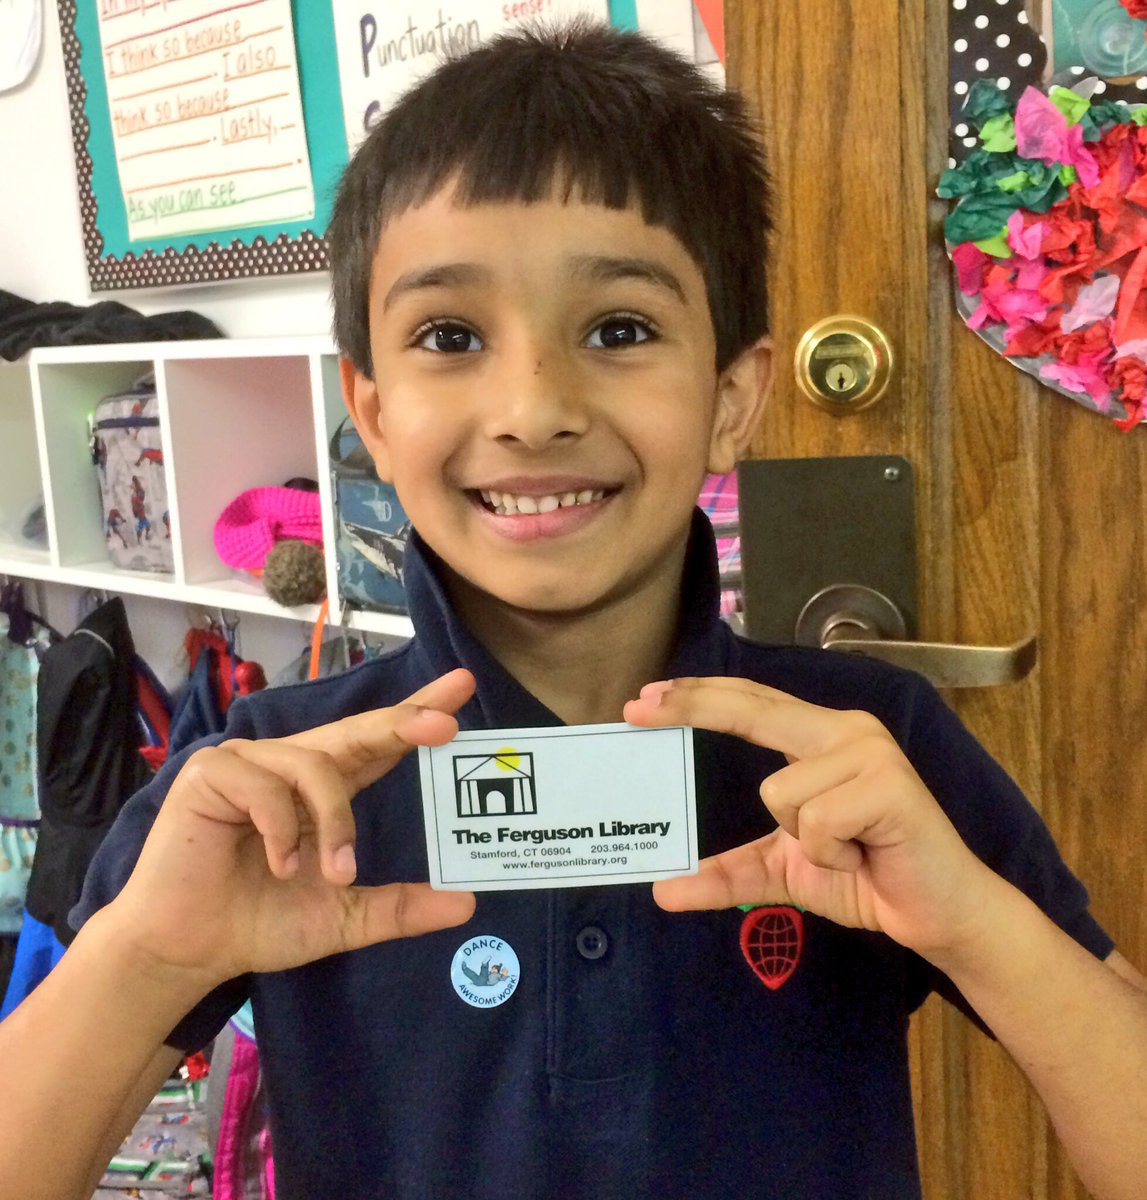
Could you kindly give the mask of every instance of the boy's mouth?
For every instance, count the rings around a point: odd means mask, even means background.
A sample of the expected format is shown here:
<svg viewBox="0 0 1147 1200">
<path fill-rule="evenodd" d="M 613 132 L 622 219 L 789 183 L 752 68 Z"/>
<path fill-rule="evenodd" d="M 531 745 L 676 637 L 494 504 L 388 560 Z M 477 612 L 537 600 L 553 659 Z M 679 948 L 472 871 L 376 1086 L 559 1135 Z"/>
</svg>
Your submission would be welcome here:
<svg viewBox="0 0 1147 1200">
<path fill-rule="evenodd" d="M 486 511 L 502 516 L 548 514 L 562 508 L 584 507 L 599 502 L 618 488 L 588 488 L 577 491 L 566 491 L 540 495 L 505 492 L 492 489 L 480 489 L 475 493 Z"/>
</svg>

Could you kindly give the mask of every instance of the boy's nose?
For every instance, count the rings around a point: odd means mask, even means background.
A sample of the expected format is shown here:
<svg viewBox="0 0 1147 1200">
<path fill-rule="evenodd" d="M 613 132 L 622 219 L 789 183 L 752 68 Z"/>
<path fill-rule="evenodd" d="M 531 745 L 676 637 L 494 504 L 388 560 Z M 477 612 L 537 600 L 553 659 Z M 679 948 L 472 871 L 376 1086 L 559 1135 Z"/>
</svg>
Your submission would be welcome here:
<svg viewBox="0 0 1147 1200">
<path fill-rule="evenodd" d="M 579 437 L 588 427 L 588 411 L 580 401 L 576 370 L 556 356 L 535 353 L 522 358 L 493 381 L 492 391 L 486 400 L 485 433 L 494 440 L 514 442 L 533 450 L 541 450 L 557 439 Z"/>
</svg>

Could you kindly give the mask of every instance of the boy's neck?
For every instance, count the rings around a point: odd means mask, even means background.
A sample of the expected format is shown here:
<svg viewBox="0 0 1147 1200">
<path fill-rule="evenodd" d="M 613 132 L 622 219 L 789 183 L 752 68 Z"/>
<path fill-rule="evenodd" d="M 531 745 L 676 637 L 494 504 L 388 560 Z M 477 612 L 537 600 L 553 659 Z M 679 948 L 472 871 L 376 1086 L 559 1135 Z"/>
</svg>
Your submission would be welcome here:
<svg viewBox="0 0 1147 1200">
<path fill-rule="evenodd" d="M 453 604 L 467 627 L 501 664 L 526 689 L 567 724 L 621 722 L 623 703 L 636 697 L 644 684 L 664 677 L 675 644 L 681 613 L 681 584 L 685 547 L 675 568 L 650 581 L 642 589 L 589 613 L 551 615 L 509 607 L 484 593 L 478 593 L 454 575 L 446 582 Z"/>
</svg>

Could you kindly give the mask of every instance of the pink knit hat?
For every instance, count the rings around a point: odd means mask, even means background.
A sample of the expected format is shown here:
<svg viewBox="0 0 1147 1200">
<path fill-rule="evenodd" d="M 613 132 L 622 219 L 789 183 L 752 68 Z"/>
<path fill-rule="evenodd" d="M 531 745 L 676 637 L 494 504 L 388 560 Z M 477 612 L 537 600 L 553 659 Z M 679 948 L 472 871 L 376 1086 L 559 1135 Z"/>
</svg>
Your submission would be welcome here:
<svg viewBox="0 0 1147 1200">
<path fill-rule="evenodd" d="M 266 486 L 245 491 L 229 504 L 214 526 L 214 543 L 220 558 L 229 566 L 250 570 L 261 570 L 268 553 L 277 541 L 295 539 L 322 546 L 322 534 L 320 498 L 317 493 L 288 487 Z"/>
</svg>

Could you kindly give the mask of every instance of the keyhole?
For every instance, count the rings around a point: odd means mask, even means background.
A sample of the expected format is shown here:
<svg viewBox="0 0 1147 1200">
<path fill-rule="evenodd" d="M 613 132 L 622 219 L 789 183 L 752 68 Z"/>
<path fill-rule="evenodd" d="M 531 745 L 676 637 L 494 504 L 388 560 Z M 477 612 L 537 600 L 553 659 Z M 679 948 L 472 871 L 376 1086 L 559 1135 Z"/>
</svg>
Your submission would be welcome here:
<svg viewBox="0 0 1147 1200">
<path fill-rule="evenodd" d="M 857 374 L 854 368 L 846 362 L 836 362 L 829 367 L 826 375 L 827 381 L 832 390 L 841 393 L 849 391 L 857 384 Z"/>
</svg>

